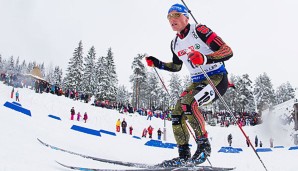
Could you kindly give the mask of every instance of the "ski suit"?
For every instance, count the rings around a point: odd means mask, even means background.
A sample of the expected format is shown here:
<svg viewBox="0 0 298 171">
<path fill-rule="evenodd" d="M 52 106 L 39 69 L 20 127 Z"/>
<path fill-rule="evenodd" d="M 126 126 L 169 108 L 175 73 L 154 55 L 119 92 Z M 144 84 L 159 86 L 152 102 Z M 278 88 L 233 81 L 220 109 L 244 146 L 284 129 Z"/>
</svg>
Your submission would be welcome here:
<svg viewBox="0 0 298 171">
<path fill-rule="evenodd" d="M 207 132 L 205 128 L 205 122 L 203 117 L 199 110 L 198 106 L 201 106 L 209 103 L 217 99 L 217 95 L 209 84 L 201 69 L 204 69 L 221 95 L 225 93 L 228 87 L 228 81 L 227 72 L 223 61 L 227 60 L 233 56 L 233 53 L 230 47 L 214 32 L 206 26 L 201 24 L 189 24 L 171 41 L 171 50 L 173 54 L 172 62 L 167 63 L 163 62 L 157 68 L 173 72 L 177 72 L 181 70 L 183 62 L 185 64 L 190 74 L 192 82 L 182 93 L 179 98 L 172 113 L 172 125 L 175 138 L 178 145 L 188 144 L 190 135 L 187 128 L 186 119 L 188 119 L 189 124 L 193 129 L 197 138 L 204 136 L 207 136 Z M 187 52 L 190 50 L 195 50 L 203 54 L 206 59 L 206 63 L 199 66 L 195 65 L 189 60 Z"/>
</svg>

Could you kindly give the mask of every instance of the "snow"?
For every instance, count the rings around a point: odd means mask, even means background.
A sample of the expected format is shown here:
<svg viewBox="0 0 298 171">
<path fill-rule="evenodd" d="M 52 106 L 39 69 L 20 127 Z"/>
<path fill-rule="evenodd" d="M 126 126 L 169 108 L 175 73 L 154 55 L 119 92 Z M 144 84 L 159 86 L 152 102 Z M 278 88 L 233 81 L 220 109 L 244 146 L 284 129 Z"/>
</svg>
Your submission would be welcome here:
<svg viewBox="0 0 298 171">
<path fill-rule="evenodd" d="M 50 94 L 37 94 L 32 90 L 24 88 L 19 90 L 20 96 L 20 104 L 25 108 L 31 111 L 31 117 L 3 106 L 7 102 L 15 102 L 10 97 L 12 87 L 7 86 L 0 82 L 0 114 L 1 118 L 0 123 L 0 133 L 1 137 L 0 144 L 0 171 L 28 170 L 33 171 L 51 171 L 56 170 L 64 171 L 69 170 L 57 164 L 55 160 L 68 165 L 89 167 L 90 168 L 113 169 L 128 169 L 128 167 L 109 164 L 95 161 L 48 148 L 40 144 L 37 140 L 37 137 L 49 144 L 75 152 L 97 157 L 132 162 L 139 162 L 151 164 L 155 164 L 167 159 L 177 157 L 177 148 L 170 149 L 146 146 L 144 144 L 151 139 L 147 138 L 137 139 L 128 134 L 116 133 L 116 136 L 104 134 L 100 137 L 79 132 L 70 129 L 72 125 L 76 125 L 98 130 L 103 129 L 109 131 L 115 132 L 115 128 L 116 120 L 125 118 L 129 126 L 134 126 L 133 135 L 141 137 L 142 130 L 150 125 L 154 127 L 153 139 L 157 139 L 156 131 L 160 128 L 163 128 L 164 122 L 156 118 L 152 118 L 152 121 L 147 121 L 146 117 L 136 114 L 130 115 L 120 114 L 116 111 L 92 106 L 89 104 Z M 290 136 L 293 132 L 293 124 L 289 125 L 282 125 L 276 122 L 278 114 L 282 115 L 284 111 L 275 110 L 270 112 L 264 112 L 264 124 L 256 126 L 245 126 L 243 129 L 253 142 L 256 135 L 263 143 L 263 147 L 269 148 L 269 139 L 274 138 L 274 146 L 284 146 L 284 148 L 272 148 L 272 152 L 258 152 L 259 156 L 269 171 L 290 171 L 298 169 L 295 162 L 297 160 L 298 150 L 287 150 L 294 145 L 292 137 Z M 207 125 L 212 147 L 212 153 L 209 159 L 213 166 L 234 167 L 239 171 L 261 171 L 265 169 L 252 149 L 246 146 L 245 139 L 237 125 L 226 128 L 218 126 L 214 127 Z M 83 113 L 87 111 L 89 118 L 87 123 L 70 120 L 70 110 L 73 106 L 77 112 Z M 239 153 L 219 153 L 220 148 L 224 146 L 228 146 L 227 137 L 230 132 L 233 136 L 232 147 L 244 149 Z M 171 122 L 166 122 L 167 134 L 167 142 L 171 143 L 175 143 L 171 129 Z M 195 143 L 191 137 L 190 143 L 192 144 L 192 154 L 195 150 Z M 62 120 L 57 120 L 47 116 L 50 114 L 57 116 Z M 285 109 L 285 106 L 292 107 L 292 103 L 290 102 L 279 108 Z M 202 165 L 209 165 L 207 161 Z"/>
</svg>

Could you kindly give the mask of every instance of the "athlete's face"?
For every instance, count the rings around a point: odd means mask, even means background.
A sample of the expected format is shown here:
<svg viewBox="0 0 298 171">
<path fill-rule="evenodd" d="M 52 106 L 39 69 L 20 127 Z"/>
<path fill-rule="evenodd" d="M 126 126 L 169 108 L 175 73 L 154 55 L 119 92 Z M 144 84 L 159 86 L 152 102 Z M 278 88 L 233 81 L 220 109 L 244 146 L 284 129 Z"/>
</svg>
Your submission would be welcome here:
<svg viewBox="0 0 298 171">
<path fill-rule="evenodd" d="M 188 22 L 189 19 L 181 13 L 174 11 L 173 11 L 168 14 L 168 19 L 171 26 L 174 32 L 175 31 L 179 32 L 181 31 L 187 26 Z"/>
</svg>

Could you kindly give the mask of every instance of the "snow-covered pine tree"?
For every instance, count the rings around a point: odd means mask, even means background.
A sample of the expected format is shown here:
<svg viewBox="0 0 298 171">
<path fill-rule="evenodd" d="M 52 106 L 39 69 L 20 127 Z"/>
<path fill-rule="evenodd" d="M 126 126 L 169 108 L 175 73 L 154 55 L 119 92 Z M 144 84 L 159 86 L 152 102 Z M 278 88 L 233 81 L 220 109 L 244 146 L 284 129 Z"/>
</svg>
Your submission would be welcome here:
<svg viewBox="0 0 298 171">
<path fill-rule="evenodd" d="M 7 72 L 7 73 L 12 74 L 14 73 L 15 66 L 14 63 L 15 63 L 14 58 L 12 55 L 9 59 L 8 63 Z"/>
<path fill-rule="evenodd" d="M 169 85 L 170 101 L 170 105 L 174 105 L 180 96 L 180 95 L 182 92 L 183 91 L 182 86 L 182 82 L 178 74 L 176 73 L 171 73 L 170 78 Z"/>
<path fill-rule="evenodd" d="M 111 48 L 109 48 L 107 53 L 106 62 L 105 68 L 107 72 L 108 80 L 108 86 L 106 90 L 107 92 L 107 100 L 112 101 L 116 101 L 117 92 L 118 84 L 118 80 L 117 76 L 115 63 L 114 60 L 114 56 Z"/>
<path fill-rule="evenodd" d="M 20 68 L 20 72 L 23 74 L 27 74 L 28 73 L 27 70 L 27 65 L 25 60 L 23 60 L 23 61 Z"/>
<path fill-rule="evenodd" d="M 38 65 L 39 70 L 40 69 L 42 77 L 45 78 L 45 74 L 46 76 L 45 71 L 45 67 L 43 62 L 42 64 Z"/>
<path fill-rule="evenodd" d="M 239 80 L 237 86 L 237 90 L 239 93 L 239 103 L 241 104 L 241 108 L 237 111 L 244 112 L 255 112 L 255 103 L 254 99 L 252 85 L 251 86 L 252 82 L 249 78 L 249 76 L 248 74 L 244 74 Z"/>
<path fill-rule="evenodd" d="M 55 83 L 59 84 L 57 85 L 62 85 L 62 80 L 63 82 L 62 77 L 63 73 L 59 66 L 56 66 L 54 70 L 53 77 L 54 77 Z"/>
<path fill-rule="evenodd" d="M 95 82 L 95 98 L 99 100 L 104 100 L 108 97 L 107 96 L 105 89 L 107 89 L 108 83 L 108 77 L 105 68 L 107 62 L 105 57 L 99 57 L 97 61 L 95 66 L 96 70 L 95 71 L 96 75 Z"/>
<path fill-rule="evenodd" d="M 0 53 L 0 72 L 3 72 L 4 68 L 4 65 L 2 59 L 2 55 Z"/>
<path fill-rule="evenodd" d="M 116 95 L 117 99 L 117 103 L 118 102 L 122 104 L 126 104 L 129 100 L 129 93 L 127 89 L 124 85 L 120 85 L 118 88 L 117 97 Z"/>
<path fill-rule="evenodd" d="M 26 74 L 27 72 L 28 74 L 33 70 L 34 64 L 31 62 L 28 63 Z"/>
<path fill-rule="evenodd" d="M 48 67 L 47 72 L 45 78 L 46 81 L 51 84 L 55 84 L 54 73 L 54 71 L 51 63 Z"/>
<path fill-rule="evenodd" d="M 275 101 L 276 101 L 273 87 L 271 81 L 271 80 L 265 72 L 257 77 L 254 86 L 254 94 L 258 111 L 259 112 L 260 112 L 276 104 Z"/>
<path fill-rule="evenodd" d="M 81 90 L 82 79 L 83 69 L 83 45 L 81 40 L 79 43 L 79 45 L 74 51 L 72 59 L 71 57 L 70 59 L 68 67 L 66 71 L 66 76 L 64 82 L 64 83 L 67 88 L 76 89 L 79 91 Z"/>
<path fill-rule="evenodd" d="M 20 73 L 20 66 L 19 62 L 19 58 L 18 56 L 15 63 L 15 68 L 14 66 L 15 70 L 14 68 L 14 73 Z"/>
<path fill-rule="evenodd" d="M 146 85 L 147 87 L 147 83 L 145 82 L 147 78 L 147 72 L 145 66 L 142 61 L 145 55 L 139 54 L 137 54 L 132 63 L 131 69 L 133 70 L 133 74 L 130 77 L 130 82 L 131 82 L 133 86 L 132 87 L 133 92 L 132 103 L 134 106 L 138 108 L 139 107 L 140 99 L 139 101 L 140 95 L 140 90 L 145 88 Z"/>
<path fill-rule="evenodd" d="M 192 84 L 190 83 L 192 83 L 189 75 L 184 75 L 182 79 L 182 84 L 183 82 L 182 89 L 183 90 L 184 90 Z"/>
<path fill-rule="evenodd" d="M 88 52 L 87 56 L 85 57 L 84 58 L 83 78 L 82 83 L 82 90 L 83 92 L 88 94 L 89 95 L 94 95 L 96 83 L 95 80 L 95 62 L 96 54 L 94 46 L 92 46 Z"/>
<path fill-rule="evenodd" d="M 158 90 L 159 82 L 159 81 L 155 73 L 149 72 L 147 72 L 147 76 L 146 85 L 143 90 L 145 90 L 145 94 L 140 96 L 141 101 L 145 101 L 146 107 L 152 108 L 150 107 L 157 105 L 160 94 Z"/>
<path fill-rule="evenodd" d="M 276 94 L 276 99 L 278 104 L 282 103 L 291 99 L 295 98 L 295 91 L 291 84 L 289 82 L 285 82 L 287 83 L 284 83 L 277 87 Z"/>
</svg>

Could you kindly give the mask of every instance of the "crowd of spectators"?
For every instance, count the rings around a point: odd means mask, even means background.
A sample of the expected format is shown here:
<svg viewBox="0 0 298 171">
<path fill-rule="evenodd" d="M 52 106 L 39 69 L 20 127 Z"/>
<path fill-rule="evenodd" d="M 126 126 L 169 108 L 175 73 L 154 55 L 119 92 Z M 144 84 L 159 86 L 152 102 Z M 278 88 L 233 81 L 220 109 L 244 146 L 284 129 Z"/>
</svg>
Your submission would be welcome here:
<svg viewBox="0 0 298 171">
<path fill-rule="evenodd" d="M 33 90 L 37 93 L 49 93 L 54 94 L 60 96 L 64 95 L 66 97 L 75 100 L 79 100 L 88 103 L 91 98 L 87 93 L 80 92 L 75 89 L 67 89 L 63 90 L 60 85 L 56 84 L 50 84 L 42 79 L 38 79 L 33 77 L 19 74 L 11 74 L 1 73 L 0 79 L 6 84 L 18 88 L 29 88 Z M 242 126 L 253 126 L 262 123 L 261 117 L 258 113 L 254 112 L 249 113 L 247 112 L 241 112 L 233 113 L 237 120 L 237 124 L 233 119 L 228 112 L 219 112 L 213 113 L 210 111 L 202 111 L 203 116 L 208 123 L 211 120 L 216 120 L 216 125 L 219 124 L 220 126 L 227 127 L 231 125 L 239 124 Z M 159 110 L 152 106 L 151 109 L 139 108 L 138 110 L 128 103 L 127 104 L 112 102 L 105 100 L 101 101 L 95 99 L 92 105 L 99 107 L 118 110 L 120 114 L 121 113 L 126 114 L 131 114 L 136 113 L 142 116 L 147 117 L 147 120 L 151 120 L 153 118 L 165 119 L 171 121 L 171 110 Z"/>
</svg>

